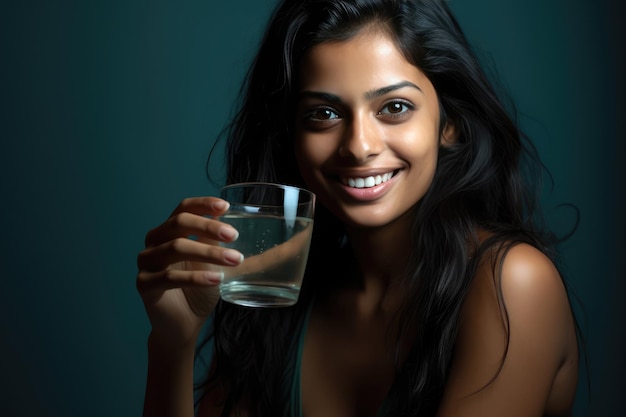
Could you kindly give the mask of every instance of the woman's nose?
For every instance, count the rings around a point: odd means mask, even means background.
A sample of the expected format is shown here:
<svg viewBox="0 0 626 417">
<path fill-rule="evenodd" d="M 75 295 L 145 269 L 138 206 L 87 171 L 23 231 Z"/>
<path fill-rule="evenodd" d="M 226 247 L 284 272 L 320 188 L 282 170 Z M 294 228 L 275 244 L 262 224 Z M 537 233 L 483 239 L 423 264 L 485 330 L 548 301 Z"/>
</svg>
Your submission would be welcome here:
<svg viewBox="0 0 626 417">
<path fill-rule="evenodd" d="M 377 127 L 375 122 L 368 114 L 358 114 L 353 117 L 345 129 L 339 151 L 340 156 L 353 159 L 359 161 L 364 161 L 369 159 L 373 156 L 380 154 L 385 147 L 385 143 L 382 133 Z"/>
</svg>

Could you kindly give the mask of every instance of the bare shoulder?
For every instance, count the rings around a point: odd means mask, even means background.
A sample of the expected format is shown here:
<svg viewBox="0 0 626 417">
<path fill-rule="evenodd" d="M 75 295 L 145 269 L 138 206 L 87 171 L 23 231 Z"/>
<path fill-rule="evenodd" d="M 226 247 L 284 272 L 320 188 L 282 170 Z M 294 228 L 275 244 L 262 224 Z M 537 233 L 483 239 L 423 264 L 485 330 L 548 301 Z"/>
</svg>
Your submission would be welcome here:
<svg viewBox="0 0 626 417">
<path fill-rule="evenodd" d="M 541 416 L 545 414 L 566 415 L 571 409 L 576 383 L 577 359 L 577 345 L 573 318 L 566 289 L 558 270 L 550 258 L 532 245 L 517 244 L 498 254 L 495 259 L 485 259 L 479 266 L 462 308 L 456 348 L 439 416 Z"/>
<path fill-rule="evenodd" d="M 496 259 L 485 259 L 479 266 L 468 296 L 470 301 L 478 293 L 488 292 L 498 299 L 505 318 L 509 320 L 515 320 L 515 324 L 530 324 L 537 326 L 536 319 L 542 318 L 550 323 L 557 324 L 562 320 L 569 321 L 571 317 L 571 310 L 566 288 L 560 273 L 551 259 L 538 249 L 528 244 L 520 243 L 497 255 Z M 464 312 L 471 315 L 472 302 L 468 301 L 467 307 Z"/>
<path fill-rule="evenodd" d="M 504 256 L 500 280 L 503 292 L 507 303 L 521 301 L 524 306 L 530 304 L 535 305 L 542 301 L 555 301 L 561 299 L 566 300 L 565 286 L 555 265 L 543 252 L 528 244 L 516 244 Z"/>
</svg>

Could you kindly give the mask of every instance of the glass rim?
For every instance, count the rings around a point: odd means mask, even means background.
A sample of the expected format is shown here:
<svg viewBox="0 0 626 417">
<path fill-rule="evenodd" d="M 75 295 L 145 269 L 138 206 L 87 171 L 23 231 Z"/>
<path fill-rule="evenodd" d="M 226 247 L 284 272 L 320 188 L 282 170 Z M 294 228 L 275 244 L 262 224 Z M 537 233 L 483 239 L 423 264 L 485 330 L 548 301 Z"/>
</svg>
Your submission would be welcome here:
<svg viewBox="0 0 626 417">
<path fill-rule="evenodd" d="M 220 192 L 235 188 L 242 187 L 261 186 L 265 186 L 273 188 L 291 189 L 310 194 L 312 196 L 316 196 L 313 192 L 305 188 L 293 185 L 278 183 L 258 181 L 252 181 L 248 182 L 242 182 L 232 183 L 224 186 L 220 188 Z"/>
</svg>

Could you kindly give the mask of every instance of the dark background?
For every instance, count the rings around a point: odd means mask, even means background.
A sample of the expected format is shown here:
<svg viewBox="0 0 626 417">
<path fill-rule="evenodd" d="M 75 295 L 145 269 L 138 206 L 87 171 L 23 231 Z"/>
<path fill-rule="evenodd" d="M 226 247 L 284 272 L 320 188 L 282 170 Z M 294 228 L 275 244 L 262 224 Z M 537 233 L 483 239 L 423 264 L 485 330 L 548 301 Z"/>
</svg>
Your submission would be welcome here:
<svg viewBox="0 0 626 417">
<path fill-rule="evenodd" d="M 0 168 L 1 179 L 0 314 L 0 416 L 140 416 L 146 368 L 146 338 L 150 328 L 135 286 L 135 257 L 142 247 L 146 231 L 160 223 L 183 197 L 215 192 L 205 177 L 205 162 L 213 140 L 228 119 L 240 83 L 274 1 L 232 0 L 228 2 L 143 0 L 77 1 L 5 0 L 0 3 Z M 624 187 L 624 45 L 620 24 L 625 15 L 620 0 L 529 0 L 523 1 L 449 0 L 464 28 L 485 61 L 495 64 L 504 85 L 518 103 L 522 123 L 537 144 L 556 183 L 543 197 L 552 227 L 565 232 L 575 218 L 570 210 L 556 208 L 559 203 L 572 203 L 580 209 L 580 224 L 576 234 L 563 245 L 564 273 L 580 301 L 576 306 L 585 335 L 590 362 L 590 397 L 583 382 L 575 416 L 619 416 L 625 388 L 625 283 L 621 262 L 625 256 Z"/>
</svg>

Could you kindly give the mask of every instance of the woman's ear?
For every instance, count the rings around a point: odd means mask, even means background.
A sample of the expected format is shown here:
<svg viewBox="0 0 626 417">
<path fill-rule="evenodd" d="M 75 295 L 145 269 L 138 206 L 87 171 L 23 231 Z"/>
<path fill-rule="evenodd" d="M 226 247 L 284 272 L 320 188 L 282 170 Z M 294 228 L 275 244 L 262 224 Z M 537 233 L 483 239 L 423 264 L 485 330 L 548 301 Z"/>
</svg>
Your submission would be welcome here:
<svg viewBox="0 0 626 417">
<path fill-rule="evenodd" d="M 446 147 L 450 146 L 458 142 L 458 133 L 456 129 L 454 124 L 450 122 L 446 122 L 440 138 L 440 145 Z"/>
</svg>

